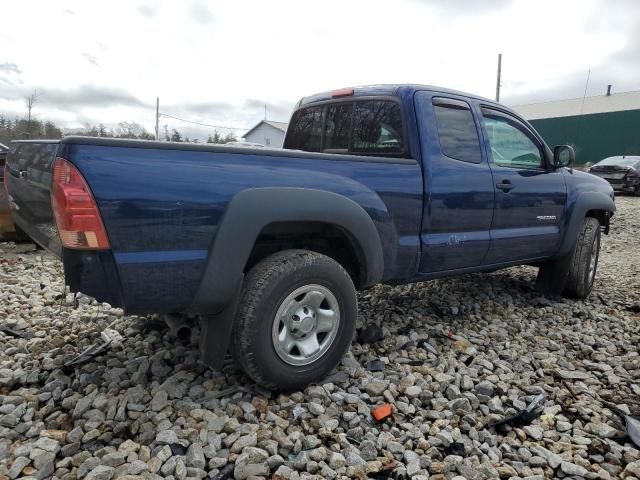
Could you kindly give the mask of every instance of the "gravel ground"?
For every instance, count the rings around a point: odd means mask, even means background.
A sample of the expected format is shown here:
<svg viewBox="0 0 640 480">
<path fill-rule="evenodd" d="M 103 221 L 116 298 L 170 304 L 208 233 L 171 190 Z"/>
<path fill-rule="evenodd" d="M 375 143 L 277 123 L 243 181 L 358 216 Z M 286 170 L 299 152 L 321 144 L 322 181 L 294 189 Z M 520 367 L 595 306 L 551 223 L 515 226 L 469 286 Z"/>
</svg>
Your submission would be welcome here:
<svg viewBox="0 0 640 480">
<path fill-rule="evenodd" d="M 596 289 L 587 301 L 542 298 L 534 292 L 535 268 L 524 267 L 400 287 L 379 286 L 360 294 L 359 338 L 339 368 L 322 384 L 286 395 L 261 391 L 241 376 L 231 362 L 219 373 L 199 366 L 195 329 L 190 340 L 179 340 L 152 318 L 131 317 L 80 294 L 75 307 L 72 295 L 64 295 L 60 263 L 29 245 L 0 244 L 0 323 L 21 335 L 0 334 L 0 479 L 23 477 L 72 479 L 149 478 L 367 478 L 550 478 L 640 478 L 640 450 L 629 441 L 608 403 L 640 416 L 640 198 L 619 197 L 611 234 L 604 239 Z M 60 367 L 99 338 L 101 330 L 109 326 L 124 335 L 124 341 L 87 364 L 70 370 Z M 519 426 L 497 429 L 491 423 L 521 410 L 539 393 L 546 394 L 543 416 Z M 393 416 L 379 424 L 371 418 L 371 408 L 386 402 L 393 404 Z M 381 324 L 383 339 L 367 344 L 367 337 Z M 456 341 L 437 334 L 449 330 L 464 338 Z"/>
</svg>

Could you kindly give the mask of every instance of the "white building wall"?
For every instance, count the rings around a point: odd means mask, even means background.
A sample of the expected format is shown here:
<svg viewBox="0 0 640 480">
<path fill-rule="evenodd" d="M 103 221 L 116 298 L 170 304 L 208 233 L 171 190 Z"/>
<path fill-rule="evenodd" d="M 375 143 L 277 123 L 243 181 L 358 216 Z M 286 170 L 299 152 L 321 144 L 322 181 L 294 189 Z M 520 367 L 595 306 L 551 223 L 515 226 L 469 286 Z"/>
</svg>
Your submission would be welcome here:
<svg viewBox="0 0 640 480">
<path fill-rule="evenodd" d="M 604 95 L 591 97 L 579 98 L 523 105 L 514 106 L 510 107 L 528 120 L 574 116 L 582 114 L 591 114 L 640 109 L 640 91 L 616 93 L 609 96 Z"/>
<path fill-rule="evenodd" d="M 262 123 L 259 127 L 255 129 L 245 137 L 244 137 L 247 142 L 252 142 L 259 143 L 272 148 L 282 148 L 284 140 L 284 132 L 268 124 Z"/>
</svg>

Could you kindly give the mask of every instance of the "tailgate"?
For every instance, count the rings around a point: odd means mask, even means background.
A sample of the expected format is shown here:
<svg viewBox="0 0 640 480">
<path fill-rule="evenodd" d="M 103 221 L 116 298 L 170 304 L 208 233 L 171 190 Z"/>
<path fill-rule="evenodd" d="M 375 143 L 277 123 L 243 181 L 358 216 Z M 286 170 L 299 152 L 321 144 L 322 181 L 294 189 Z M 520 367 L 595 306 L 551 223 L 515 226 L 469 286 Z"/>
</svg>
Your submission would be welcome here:
<svg viewBox="0 0 640 480">
<path fill-rule="evenodd" d="M 59 144 L 58 141 L 26 141 L 13 143 L 7 157 L 7 174 L 5 180 L 15 223 L 36 242 L 59 257 L 61 253 L 61 247 L 51 205 L 50 195 L 52 180 L 52 170 Z"/>
</svg>

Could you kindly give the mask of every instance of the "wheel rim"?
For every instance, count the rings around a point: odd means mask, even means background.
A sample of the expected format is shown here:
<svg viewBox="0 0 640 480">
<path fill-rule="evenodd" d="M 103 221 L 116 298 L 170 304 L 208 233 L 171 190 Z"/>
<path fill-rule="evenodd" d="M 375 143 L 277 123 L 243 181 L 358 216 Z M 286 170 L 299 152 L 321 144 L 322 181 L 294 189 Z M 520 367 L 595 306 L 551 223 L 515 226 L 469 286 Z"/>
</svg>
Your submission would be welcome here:
<svg viewBox="0 0 640 480">
<path fill-rule="evenodd" d="M 593 283 L 596 271 L 598 258 L 599 244 L 598 238 L 596 237 L 593 244 L 590 254 L 589 259 L 589 264 L 587 277 L 589 285 Z"/>
<path fill-rule="evenodd" d="M 298 288 L 292 292 L 282 301 L 273 321 L 272 334 L 273 345 L 279 357 L 288 364 L 297 366 L 310 364 L 322 357 L 328 350 L 336 337 L 340 321 L 340 312 L 337 299 L 328 288 L 316 284 L 310 284 Z"/>
</svg>

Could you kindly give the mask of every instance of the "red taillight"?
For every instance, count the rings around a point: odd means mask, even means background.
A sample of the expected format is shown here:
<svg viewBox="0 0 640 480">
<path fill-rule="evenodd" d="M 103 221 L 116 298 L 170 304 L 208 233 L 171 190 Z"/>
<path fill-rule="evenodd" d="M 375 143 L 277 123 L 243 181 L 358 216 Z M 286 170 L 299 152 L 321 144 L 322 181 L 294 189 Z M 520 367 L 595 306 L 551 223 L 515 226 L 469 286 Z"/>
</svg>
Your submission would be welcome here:
<svg viewBox="0 0 640 480">
<path fill-rule="evenodd" d="M 334 98 L 349 96 L 353 96 L 354 94 L 354 89 L 350 87 L 348 88 L 344 88 L 332 91 L 331 93 L 331 97 Z"/>
<path fill-rule="evenodd" d="M 51 195 L 53 211 L 62 244 L 65 248 L 76 249 L 89 249 L 93 250 L 110 248 L 106 233 L 96 204 L 90 189 L 79 171 L 69 162 L 62 158 L 56 158 L 53 174 L 52 191 Z"/>
</svg>

